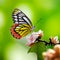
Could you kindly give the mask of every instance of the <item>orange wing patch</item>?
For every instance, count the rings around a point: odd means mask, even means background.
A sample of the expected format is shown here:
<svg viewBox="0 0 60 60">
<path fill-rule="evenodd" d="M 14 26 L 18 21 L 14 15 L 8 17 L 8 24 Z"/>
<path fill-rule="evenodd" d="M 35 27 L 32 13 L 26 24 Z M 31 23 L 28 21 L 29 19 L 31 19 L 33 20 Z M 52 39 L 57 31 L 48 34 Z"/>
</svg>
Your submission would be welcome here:
<svg viewBox="0 0 60 60">
<path fill-rule="evenodd" d="M 21 36 L 18 34 L 17 33 L 15 30 L 16 27 L 20 25 L 18 24 L 14 24 L 11 29 L 11 33 L 15 38 L 19 39 L 23 36 Z"/>
</svg>

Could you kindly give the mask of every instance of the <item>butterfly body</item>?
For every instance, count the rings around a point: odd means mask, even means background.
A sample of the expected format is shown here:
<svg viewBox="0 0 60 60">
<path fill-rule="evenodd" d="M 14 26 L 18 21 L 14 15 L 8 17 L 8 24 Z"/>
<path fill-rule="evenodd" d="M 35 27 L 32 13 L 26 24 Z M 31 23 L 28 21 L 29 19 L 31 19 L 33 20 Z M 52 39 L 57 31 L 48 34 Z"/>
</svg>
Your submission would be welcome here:
<svg viewBox="0 0 60 60">
<path fill-rule="evenodd" d="M 18 39 L 19 39 L 25 36 L 30 33 L 33 29 L 33 28 L 32 24 L 30 20 L 21 10 L 17 9 L 16 8 L 13 12 L 12 18 L 13 17 L 14 24 L 11 29 L 11 32 L 14 37 Z"/>
</svg>

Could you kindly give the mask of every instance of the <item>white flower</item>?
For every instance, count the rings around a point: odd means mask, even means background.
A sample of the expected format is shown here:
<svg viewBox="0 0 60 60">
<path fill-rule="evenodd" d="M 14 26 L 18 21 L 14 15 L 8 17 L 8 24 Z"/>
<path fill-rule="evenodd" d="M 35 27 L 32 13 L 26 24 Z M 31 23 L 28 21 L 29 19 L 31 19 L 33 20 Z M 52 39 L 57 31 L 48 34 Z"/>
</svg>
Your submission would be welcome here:
<svg viewBox="0 0 60 60">
<path fill-rule="evenodd" d="M 40 37 L 42 37 L 43 36 L 43 32 L 44 31 L 40 30 L 37 32 Z"/>
<path fill-rule="evenodd" d="M 59 43 L 58 36 L 54 36 L 56 37 L 52 37 L 50 38 L 52 43 L 57 44 L 55 43 Z"/>
<path fill-rule="evenodd" d="M 57 43 L 59 43 L 58 36 L 55 36 L 54 39 L 56 42 Z"/>
<path fill-rule="evenodd" d="M 35 43 L 35 42 L 38 37 L 42 37 L 43 35 L 43 31 L 39 30 L 38 32 L 34 32 L 29 36 L 26 37 L 28 41 L 27 45 L 29 45 L 29 46 Z"/>
</svg>

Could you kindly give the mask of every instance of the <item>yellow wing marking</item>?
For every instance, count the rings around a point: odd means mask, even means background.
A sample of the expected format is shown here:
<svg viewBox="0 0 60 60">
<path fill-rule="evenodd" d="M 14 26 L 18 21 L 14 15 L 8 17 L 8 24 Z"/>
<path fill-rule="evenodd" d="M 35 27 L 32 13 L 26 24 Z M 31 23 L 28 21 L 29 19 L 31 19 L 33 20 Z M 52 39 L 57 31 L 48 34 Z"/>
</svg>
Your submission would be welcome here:
<svg viewBox="0 0 60 60">
<path fill-rule="evenodd" d="M 20 10 L 19 9 L 15 9 L 13 13 L 16 14 L 20 12 Z"/>
<path fill-rule="evenodd" d="M 19 30 L 24 30 L 29 29 L 25 27 L 24 27 Z"/>
<path fill-rule="evenodd" d="M 22 31 L 17 32 L 21 35 Z"/>
<path fill-rule="evenodd" d="M 31 26 L 30 26 L 27 24 L 21 24 L 23 25 L 18 25 L 20 26 L 16 27 L 15 31 L 20 35 L 22 36 L 26 36 L 27 34 L 31 32 Z"/>
</svg>

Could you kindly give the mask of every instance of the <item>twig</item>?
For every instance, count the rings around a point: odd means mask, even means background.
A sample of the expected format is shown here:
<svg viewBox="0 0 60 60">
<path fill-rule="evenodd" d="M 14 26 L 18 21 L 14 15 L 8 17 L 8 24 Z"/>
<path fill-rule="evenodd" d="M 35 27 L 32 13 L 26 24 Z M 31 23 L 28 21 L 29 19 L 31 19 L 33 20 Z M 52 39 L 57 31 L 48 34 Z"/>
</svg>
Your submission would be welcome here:
<svg viewBox="0 0 60 60">
<path fill-rule="evenodd" d="M 60 44 L 60 40 L 59 43 L 54 44 L 53 42 L 52 44 L 50 37 L 49 40 L 51 41 L 47 42 L 46 40 L 41 40 L 41 37 L 38 37 L 36 40 L 36 42 L 42 42 L 46 45 L 53 45 Z"/>
</svg>

